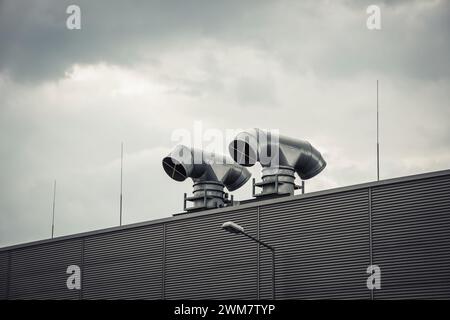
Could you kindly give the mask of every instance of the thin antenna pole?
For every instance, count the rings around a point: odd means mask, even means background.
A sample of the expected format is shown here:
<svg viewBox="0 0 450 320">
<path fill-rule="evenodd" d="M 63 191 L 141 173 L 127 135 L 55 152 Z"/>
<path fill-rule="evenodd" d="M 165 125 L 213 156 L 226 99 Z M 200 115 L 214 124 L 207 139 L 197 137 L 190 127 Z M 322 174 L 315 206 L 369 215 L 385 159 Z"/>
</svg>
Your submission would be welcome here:
<svg viewBox="0 0 450 320">
<path fill-rule="evenodd" d="M 120 179 L 120 227 L 122 224 L 122 202 L 123 197 L 122 193 L 123 177 L 123 141 L 121 144 L 121 162 Z"/>
<path fill-rule="evenodd" d="M 52 213 L 52 227 L 51 236 L 52 240 L 54 236 L 54 227 L 55 211 L 55 206 L 56 190 L 56 180 L 54 180 L 53 200 Z"/>
<path fill-rule="evenodd" d="M 379 163 L 379 82 L 377 79 L 377 181 L 381 180 L 380 179 L 379 170 L 380 172 Z"/>
</svg>

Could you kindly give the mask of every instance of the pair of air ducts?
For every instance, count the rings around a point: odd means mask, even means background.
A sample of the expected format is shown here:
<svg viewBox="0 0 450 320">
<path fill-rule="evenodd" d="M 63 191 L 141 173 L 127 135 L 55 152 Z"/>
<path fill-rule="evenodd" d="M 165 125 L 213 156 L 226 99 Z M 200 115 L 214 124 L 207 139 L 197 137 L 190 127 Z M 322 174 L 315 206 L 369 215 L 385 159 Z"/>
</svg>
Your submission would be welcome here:
<svg viewBox="0 0 450 320">
<path fill-rule="evenodd" d="M 177 181 L 183 181 L 188 178 L 193 179 L 193 195 L 189 197 L 184 194 L 184 211 L 192 211 L 216 208 L 233 205 L 233 198 L 228 198 L 228 194 L 223 191 L 225 187 L 230 191 L 236 190 L 245 184 L 252 175 L 245 167 L 253 166 L 258 161 L 262 167 L 262 181 L 253 185 L 253 191 L 257 187 L 263 188 L 260 194 L 252 194 L 257 197 L 270 197 L 294 194 L 294 190 L 300 188 L 295 183 L 295 172 L 303 181 L 315 176 L 325 168 L 326 163 L 319 151 L 314 148 L 309 142 L 291 138 L 254 128 L 241 132 L 232 140 L 229 146 L 229 151 L 232 159 L 225 156 L 210 153 L 180 145 L 175 148 L 162 162 L 165 172 L 173 179 Z M 193 202 L 192 206 L 188 207 L 187 202 Z"/>
</svg>

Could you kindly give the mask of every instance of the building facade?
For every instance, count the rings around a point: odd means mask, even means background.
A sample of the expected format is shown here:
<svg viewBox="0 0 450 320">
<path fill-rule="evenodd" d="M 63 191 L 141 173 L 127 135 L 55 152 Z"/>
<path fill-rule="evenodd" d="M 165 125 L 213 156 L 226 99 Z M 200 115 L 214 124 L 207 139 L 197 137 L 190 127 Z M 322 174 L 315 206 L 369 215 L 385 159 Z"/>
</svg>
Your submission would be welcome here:
<svg viewBox="0 0 450 320">
<path fill-rule="evenodd" d="M 8 247 L 0 249 L 0 299 L 270 299 L 272 292 L 271 252 L 241 235 L 231 235 L 220 228 L 225 221 L 233 221 L 244 227 L 251 234 L 276 248 L 276 286 L 278 299 L 450 299 L 450 170 L 442 171 L 269 200 L 254 201 L 236 206 L 180 215 L 152 221 Z M 68 289 L 66 283 L 69 276 L 66 272 L 69 265 L 79 266 L 81 271 L 81 289 Z M 367 286 L 369 265 L 378 265 L 381 271 L 381 289 L 369 290 Z"/>
</svg>

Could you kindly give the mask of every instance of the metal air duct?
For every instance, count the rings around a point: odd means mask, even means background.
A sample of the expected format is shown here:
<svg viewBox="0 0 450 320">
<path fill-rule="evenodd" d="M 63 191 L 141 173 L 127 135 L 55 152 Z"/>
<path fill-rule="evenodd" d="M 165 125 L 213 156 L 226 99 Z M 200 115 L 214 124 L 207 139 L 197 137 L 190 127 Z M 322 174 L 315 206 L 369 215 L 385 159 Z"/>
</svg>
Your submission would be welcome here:
<svg viewBox="0 0 450 320">
<path fill-rule="evenodd" d="M 189 197 L 184 193 L 184 210 L 187 211 L 216 208 L 232 205 L 234 198 L 228 199 L 228 194 L 223 191 L 225 186 L 230 192 L 238 189 L 247 182 L 251 175 L 247 169 L 238 164 L 234 163 L 231 159 L 224 156 L 206 152 L 181 145 L 178 145 L 171 153 L 162 160 L 162 164 L 165 171 L 171 178 L 177 181 L 183 181 L 188 178 L 193 179 L 193 196 Z M 192 207 L 187 207 L 187 201 L 194 203 Z"/>
<path fill-rule="evenodd" d="M 319 151 L 312 146 L 309 142 L 272 133 L 269 131 L 254 128 L 239 133 L 229 145 L 229 151 L 234 160 L 239 164 L 245 166 L 253 166 L 256 162 L 260 162 L 262 169 L 262 182 L 257 183 L 253 182 L 253 196 L 257 197 L 273 195 L 293 195 L 295 189 L 304 189 L 304 184 L 302 180 L 302 186 L 295 185 L 295 171 L 303 181 L 309 179 L 320 173 L 325 168 L 326 163 Z M 255 187 L 261 187 L 263 191 L 259 194 L 255 194 Z"/>
</svg>

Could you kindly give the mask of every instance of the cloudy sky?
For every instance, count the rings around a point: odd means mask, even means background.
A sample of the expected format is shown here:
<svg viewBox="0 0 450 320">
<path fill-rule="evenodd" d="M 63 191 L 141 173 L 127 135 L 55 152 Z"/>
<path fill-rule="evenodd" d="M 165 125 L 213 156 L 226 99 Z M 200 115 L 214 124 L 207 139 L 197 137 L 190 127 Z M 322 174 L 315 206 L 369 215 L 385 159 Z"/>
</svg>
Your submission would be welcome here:
<svg viewBox="0 0 450 320">
<path fill-rule="evenodd" d="M 222 131 L 253 127 L 279 129 L 281 133 L 310 141 L 322 154 L 329 164 L 322 173 L 307 183 L 308 192 L 372 181 L 376 178 L 376 79 L 380 81 L 381 179 L 446 169 L 450 168 L 450 1 L 324 1 L 320 0 L 264 1 L 127 1 L 48 1 L 0 0 L 0 246 L 48 238 L 51 232 L 53 180 L 57 180 L 55 235 L 64 235 L 118 225 L 119 219 L 120 146 L 124 141 L 124 224 L 170 216 L 182 210 L 183 192 L 191 192 L 191 182 L 174 182 L 162 171 L 161 160 L 174 146 L 173 133 L 181 129 L 191 133 L 195 126 Z M 68 30 L 66 9 L 72 3 L 81 7 L 81 30 Z M 368 30 L 366 9 L 373 3 L 381 8 L 381 30 Z M 252 188 L 249 183 L 234 194 L 239 200 L 250 197 Z M 254 177 L 260 178 L 259 168 L 253 168 Z M 227 143 L 226 137 L 216 147 Z"/>
</svg>

